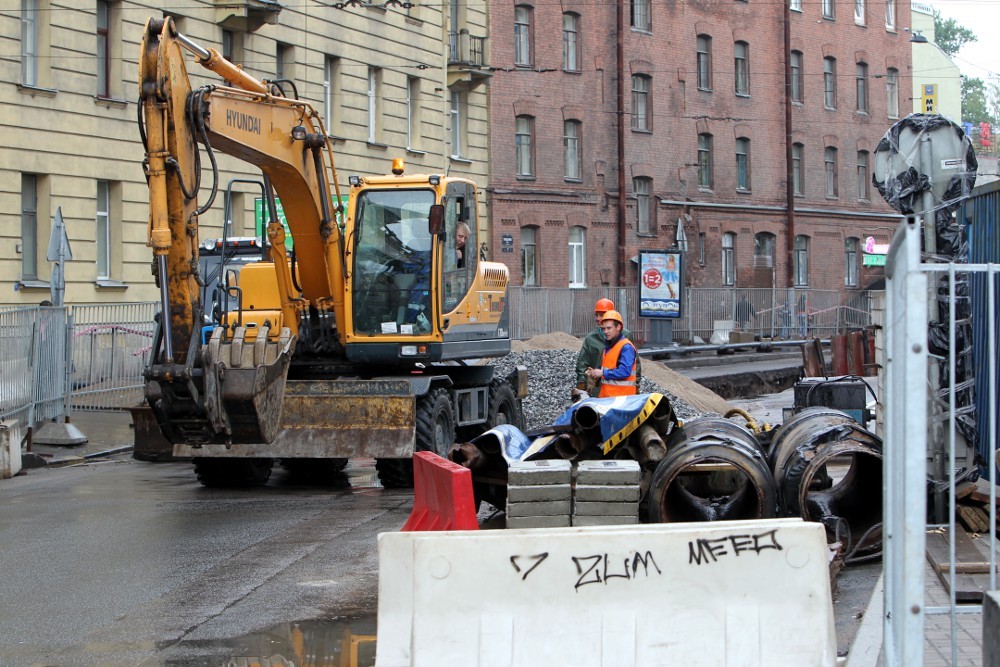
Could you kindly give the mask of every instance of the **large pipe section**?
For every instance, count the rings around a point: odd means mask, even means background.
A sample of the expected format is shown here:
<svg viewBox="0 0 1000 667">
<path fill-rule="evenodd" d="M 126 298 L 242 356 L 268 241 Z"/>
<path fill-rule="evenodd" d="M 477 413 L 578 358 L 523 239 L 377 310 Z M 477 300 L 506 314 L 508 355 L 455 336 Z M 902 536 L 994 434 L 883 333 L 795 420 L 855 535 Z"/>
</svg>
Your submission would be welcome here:
<svg viewBox="0 0 1000 667">
<path fill-rule="evenodd" d="M 781 426 L 774 435 L 769 460 L 777 488 L 782 514 L 824 523 L 832 540 L 843 543 L 846 562 L 881 556 L 882 476 L 883 460 L 881 439 L 863 428 L 846 413 L 828 408 L 809 408 L 800 412 Z"/>
<path fill-rule="evenodd" d="M 703 417 L 687 423 L 673 432 L 668 442 L 668 453 L 654 471 L 646 503 L 650 522 L 677 522 L 752 519 L 774 517 L 776 510 L 776 491 L 764 452 L 753 433 L 735 422 L 719 417 Z"/>
</svg>

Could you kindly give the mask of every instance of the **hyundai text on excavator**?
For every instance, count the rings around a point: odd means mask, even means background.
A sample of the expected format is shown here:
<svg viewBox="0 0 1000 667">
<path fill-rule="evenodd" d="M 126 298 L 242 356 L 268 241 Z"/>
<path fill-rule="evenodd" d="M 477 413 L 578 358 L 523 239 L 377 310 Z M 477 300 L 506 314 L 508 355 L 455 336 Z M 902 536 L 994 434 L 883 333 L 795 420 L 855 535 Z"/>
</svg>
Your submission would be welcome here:
<svg viewBox="0 0 1000 667">
<path fill-rule="evenodd" d="M 151 18 L 146 25 L 139 64 L 140 122 L 150 200 L 149 238 L 162 307 L 146 376 L 145 396 L 176 456 L 192 456 L 198 477 L 205 486 L 265 484 L 276 459 L 292 472 L 331 473 L 342 469 L 350 458 L 375 458 L 380 480 L 387 488 L 412 484 L 412 452 L 427 449 L 445 456 L 457 438 L 465 441 L 502 422 L 523 426 L 521 403 L 528 389 L 523 367 L 505 378 L 494 377 L 494 367 L 469 362 L 504 355 L 511 349 L 504 306 L 509 273 L 505 265 L 482 260 L 473 243 L 462 258 L 454 232 L 462 222 L 477 230 L 477 189 L 472 181 L 440 175 L 406 175 L 402 161 L 394 161 L 392 175 L 351 178 L 347 206 L 343 207 L 329 139 L 318 113 L 306 102 L 284 94 L 292 83 L 257 80 L 210 48 L 203 48 L 177 32 L 171 18 Z M 205 301 L 199 269 L 199 217 L 210 208 L 219 185 L 215 151 L 235 156 L 263 171 L 270 257 L 223 276 L 221 285 L 234 309 L 216 313 L 217 325 L 203 332 Z M 193 89 L 183 60 L 186 51 L 227 83 Z M 203 149 L 214 173 L 211 194 L 199 204 Z M 277 220 L 275 194 L 280 200 L 293 243 L 286 247 L 285 227 Z"/>
</svg>

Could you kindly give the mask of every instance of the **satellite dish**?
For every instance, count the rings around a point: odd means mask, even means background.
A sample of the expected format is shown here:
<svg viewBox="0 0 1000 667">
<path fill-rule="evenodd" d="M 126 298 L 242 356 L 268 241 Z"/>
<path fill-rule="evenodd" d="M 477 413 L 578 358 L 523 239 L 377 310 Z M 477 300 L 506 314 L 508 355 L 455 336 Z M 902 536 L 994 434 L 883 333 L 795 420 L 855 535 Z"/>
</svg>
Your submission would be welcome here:
<svg viewBox="0 0 1000 667">
<path fill-rule="evenodd" d="M 894 209 L 903 214 L 918 214 L 941 209 L 953 211 L 970 195 L 975 183 L 978 165 L 972 145 L 962 128 L 948 119 L 936 114 L 913 114 L 895 123 L 884 136 L 876 148 L 872 182 L 883 197 Z"/>
</svg>

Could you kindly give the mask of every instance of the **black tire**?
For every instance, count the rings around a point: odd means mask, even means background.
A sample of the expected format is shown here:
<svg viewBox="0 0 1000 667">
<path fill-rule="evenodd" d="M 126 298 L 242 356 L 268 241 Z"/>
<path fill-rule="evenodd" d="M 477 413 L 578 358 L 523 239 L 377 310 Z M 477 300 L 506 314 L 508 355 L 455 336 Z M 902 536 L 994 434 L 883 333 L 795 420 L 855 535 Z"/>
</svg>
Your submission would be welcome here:
<svg viewBox="0 0 1000 667">
<path fill-rule="evenodd" d="M 194 462 L 196 476 L 201 484 L 206 487 L 217 488 L 259 487 L 265 485 L 270 477 L 274 460 L 261 458 L 245 459 L 215 458 L 197 458 Z"/>
<path fill-rule="evenodd" d="M 517 399 L 512 387 L 504 379 L 495 379 L 490 383 L 489 394 L 489 404 L 487 430 L 502 424 L 510 424 L 523 431 L 525 427 L 521 401 Z"/>
<path fill-rule="evenodd" d="M 416 424 L 415 451 L 431 451 L 445 458 L 455 441 L 455 423 L 450 394 L 446 389 L 432 389 L 429 393 L 417 399 L 416 410 Z M 376 468 L 380 482 L 384 488 L 409 488 L 413 486 L 413 471 L 411 459 L 377 459 Z"/>
<path fill-rule="evenodd" d="M 322 459 L 314 458 L 294 458 L 292 459 L 282 459 L 281 464 L 287 473 L 290 480 L 294 483 L 331 486 L 343 486 L 348 483 L 343 471 L 349 462 L 347 458 Z"/>
</svg>

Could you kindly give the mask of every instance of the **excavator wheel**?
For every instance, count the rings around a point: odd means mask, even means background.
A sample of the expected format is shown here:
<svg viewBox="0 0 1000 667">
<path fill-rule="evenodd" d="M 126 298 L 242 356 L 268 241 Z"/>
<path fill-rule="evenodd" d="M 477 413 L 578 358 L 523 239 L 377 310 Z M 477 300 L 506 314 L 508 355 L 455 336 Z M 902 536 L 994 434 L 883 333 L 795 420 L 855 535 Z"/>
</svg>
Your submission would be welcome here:
<svg viewBox="0 0 1000 667">
<path fill-rule="evenodd" d="M 270 477 L 274 460 L 261 458 L 247 459 L 221 458 L 196 458 L 194 463 L 196 475 L 199 481 L 203 486 L 211 488 L 256 487 L 265 485 Z"/>
<path fill-rule="evenodd" d="M 521 403 L 516 397 L 513 389 L 507 381 L 498 378 L 491 382 L 489 392 L 489 407 L 487 429 L 493 428 L 501 424 L 510 424 L 523 431 L 525 429 L 524 418 Z"/>
<path fill-rule="evenodd" d="M 445 458 L 455 441 L 455 423 L 450 394 L 446 389 L 435 389 L 417 400 L 416 411 L 416 434 L 415 451 L 431 451 Z M 413 486 L 413 468 L 411 459 L 377 459 L 376 464 L 379 480 L 384 488 L 408 488 Z"/>
<path fill-rule="evenodd" d="M 281 460 L 281 465 L 287 473 L 290 481 L 294 483 L 324 486 L 349 486 L 346 476 L 343 472 L 348 463 L 348 458 L 321 459 L 317 458 L 293 458 Z"/>
</svg>

